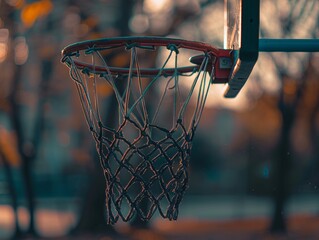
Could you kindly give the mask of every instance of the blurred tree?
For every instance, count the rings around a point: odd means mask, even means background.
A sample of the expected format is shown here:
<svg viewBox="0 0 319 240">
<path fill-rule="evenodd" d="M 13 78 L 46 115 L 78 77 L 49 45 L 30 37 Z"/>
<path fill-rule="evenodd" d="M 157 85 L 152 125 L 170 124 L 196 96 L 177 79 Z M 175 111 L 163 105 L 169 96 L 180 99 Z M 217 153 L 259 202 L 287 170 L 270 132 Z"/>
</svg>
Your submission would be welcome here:
<svg viewBox="0 0 319 240">
<path fill-rule="evenodd" d="M 8 14 L 6 14 L 7 18 L 4 21 L 4 26 L 10 30 L 11 38 L 13 42 L 17 39 L 23 40 L 20 45 L 16 40 L 16 44 L 12 44 L 13 47 L 10 51 L 11 55 L 9 59 L 14 62 L 11 65 L 12 76 L 10 92 L 8 96 L 9 108 L 9 114 L 12 126 L 16 134 L 17 140 L 17 150 L 21 159 L 21 169 L 26 196 L 26 203 L 29 214 L 29 225 L 25 233 L 29 235 L 38 235 L 35 226 L 35 212 L 36 208 L 35 203 L 35 195 L 33 182 L 32 165 L 37 156 L 38 151 L 42 138 L 43 127 L 44 125 L 43 119 L 45 98 L 47 89 L 47 81 L 50 77 L 52 72 L 52 61 L 46 59 L 42 59 L 41 64 L 41 77 L 43 80 L 37 88 L 35 106 L 31 105 L 27 102 L 22 102 L 21 94 L 24 91 L 23 84 L 26 79 L 23 72 L 24 64 L 28 56 L 28 46 L 25 39 L 20 37 L 23 32 L 19 16 L 21 6 L 12 4 L 10 6 L 8 1 L 2 1 L 3 6 L 6 10 Z M 28 108 L 34 115 L 33 120 L 30 126 L 27 125 L 27 120 L 22 111 L 24 108 Z M 33 130 L 30 137 L 27 135 L 28 127 Z M 39 7 L 25 5 L 31 10 Z"/>
<path fill-rule="evenodd" d="M 290 140 L 292 128 L 297 114 L 296 110 L 299 103 L 304 93 L 304 88 L 306 79 L 305 75 L 301 80 L 297 87 L 298 90 L 294 94 L 295 96 L 288 100 L 287 92 L 285 90 L 285 82 L 283 88 L 281 89 L 278 104 L 278 108 L 280 111 L 282 122 L 281 130 L 278 145 L 278 157 L 274 157 L 274 171 L 273 175 L 274 177 L 273 181 L 274 185 L 273 189 L 274 209 L 274 213 L 272 222 L 271 227 L 271 231 L 277 232 L 286 231 L 286 205 L 290 192 L 291 187 L 290 183 L 291 179 L 292 161 L 292 155 L 291 142 Z M 282 75 L 283 82 L 288 81 L 287 76 Z"/>
<path fill-rule="evenodd" d="M 309 141 L 311 145 L 310 147 L 312 152 L 312 157 L 310 161 L 307 169 L 309 170 L 305 172 L 305 178 L 309 174 L 315 177 L 314 182 L 314 186 L 319 185 L 319 177 L 317 173 L 319 170 L 319 148 L 317 147 L 319 142 L 319 129 L 318 125 L 319 105 L 319 94 L 318 96 L 319 88 L 319 81 L 318 83 L 319 75 L 319 55 L 312 55 L 311 63 L 309 69 L 309 79 L 306 81 L 310 84 L 307 85 L 307 93 L 304 98 L 303 101 L 304 110 L 306 111 L 305 117 L 305 121 L 310 122 L 307 124 L 308 134 L 306 134 L 310 137 Z"/>
<path fill-rule="evenodd" d="M 11 202 L 10 203 L 13 210 L 14 216 L 14 223 L 15 227 L 13 235 L 13 238 L 21 236 L 21 229 L 19 225 L 18 216 L 18 203 L 17 192 L 15 188 L 13 177 L 13 167 L 19 167 L 19 157 L 16 149 L 16 145 L 10 140 L 12 140 L 11 136 L 6 129 L 0 126 L 0 162 L 4 168 L 5 175 L 7 180 L 8 190 Z M 0 3 L 0 14 L 2 23 L 0 24 L 0 28 L 7 29 L 7 33 L 6 40 L 1 43 L 5 46 L 2 45 L 2 50 L 6 51 L 2 55 L 1 63 L 3 67 L 2 71 L 5 72 L 5 68 L 8 67 L 5 60 L 8 58 L 8 54 L 9 50 L 8 46 L 10 37 L 10 28 L 12 23 L 11 19 L 11 15 L 13 11 L 13 8 L 4 2 L 2 0 Z M 10 110 L 10 106 L 8 100 L 6 96 L 7 85 L 5 79 L 9 75 L 3 74 L 0 81 L 1 85 L 0 100 L 0 111 L 5 114 L 9 114 Z"/>
<path fill-rule="evenodd" d="M 19 166 L 20 162 L 19 156 L 16 150 L 16 143 L 12 140 L 12 135 L 5 130 L 5 129 L 0 126 L 0 163 L 3 163 L 5 175 L 7 180 L 8 187 L 8 191 L 11 199 L 11 205 L 13 210 L 14 216 L 14 222 L 15 228 L 13 238 L 18 238 L 22 233 L 21 229 L 19 225 L 18 216 L 18 199 L 13 178 L 13 168 Z"/>
<path fill-rule="evenodd" d="M 18 145 L 7 145 L 10 144 L 10 137 L 6 134 L 4 129 L 2 129 L 1 140 L 0 155 L 3 162 L 7 178 L 9 191 L 11 198 L 12 207 L 14 212 L 15 220 L 15 228 L 14 232 L 13 237 L 17 237 L 22 234 L 21 229 L 19 225 L 17 207 L 18 209 L 18 202 L 16 189 L 15 189 L 13 180 L 12 171 L 13 166 L 18 164 L 14 159 L 19 158 L 14 156 L 15 154 L 19 154 L 17 149 L 12 149 Z M 1 1 L 0 4 L 1 13 L 0 15 L 3 22 L 3 27 L 7 28 L 10 36 L 10 41 L 14 37 L 16 24 L 14 17 L 15 17 L 15 8 L 4 1 Z M 7 113 L 11 119 L 15 118 L 13 113 L 15 110 L 11 100 L 13 95 L 5 96 L 1 96 L 1 100 L 2 106 L 4 105 L 6 109 L 5 113 Z M 7 58 L 13 61 L 14 57 L 12 54 L 15 52 L 11 49 L 9 49 Z M 5 79 L 2 79 L 2 85 L 4 90 L 5 83 Z M 18 67 L 16 74 L 19 75 L 20 72 Z M 12 89 L 13 84 L 11 83 L 9 89 Z M 5 75 L 1 78 L 8 77 L 8 75 Z M 11 62 L 10 67 L 14 65 Z"/>
<path fill-rule="evenodd" d="M 278 107 L 281 117 L 281 129 L 277 149 L 277 157 L 274 157 L 273 162 L 274 169 L 273 176 L 274 189 L 273 193 L 274 209 L 273 217 L 270 229 L 274 232 L 282 232 L 286 231 L 286 204 L 291 191 L 292 157 L 293 150 L 291 143 L 292 130 L 296 120 L 298 108 L 305 94 L 307 81 L 309 80 L 309 65 L 312 54 L 299 54 L 282 54 L 281 55 L 271 54 L 271 58 L 277 69 L 278 78 L 282 81 L 278 99 Z M 274 27 L 265 24 L 261 32 L 262 36 L 270 34 L 274 34 L 289 38 L 294 37 L 315 37 L 318 19 L 318 1 L 283 1 L 283 8 L 275 7 L 277 15 L 275 17 L 278 29 L 276 31 Z M 276 4 L 268 0 L 266 4 Z M 304 31 L 298 31 L 302 26 Z"/>
</svg>

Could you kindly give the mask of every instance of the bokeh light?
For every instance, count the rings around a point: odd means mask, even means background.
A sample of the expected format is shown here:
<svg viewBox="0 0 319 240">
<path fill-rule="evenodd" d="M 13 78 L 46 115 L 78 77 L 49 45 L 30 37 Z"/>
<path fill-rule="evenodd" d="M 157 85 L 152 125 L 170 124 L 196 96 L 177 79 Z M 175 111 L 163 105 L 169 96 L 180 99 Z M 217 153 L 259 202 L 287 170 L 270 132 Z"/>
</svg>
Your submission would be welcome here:
<svg viewBox="0 0 319 240">
<path fill-rule="evenodd" d="M 6 57 L 7 57 L 8 49 L 9 30 L 7 29 L 0 29 L 0 63 L 4 61 L 5 61 Z"/>
<path fill-rule="evenodd" d="M 18 65 L 23 65 L 27 61 L 29 54 L 29 50 L 27 42 L 25 37 L 17 37 L 15 40 L 14 56 L 15 62 Z"/>
<path fill-rule="evenodd" d="M 142 33 L 146 32 L 149 28 L 149 20 L 147 15 L 143 14 L 136 14 L 136 16 L 135 14 L 131 20 L 130 19 L 129 26 L 132 32 L 137 33 Z"/>
<path fill-rule="evenodd" d="M 173 1 L 169 0 L 145 0 L 144 3 L 144 11 L 148 13 L 158 13 L 164 11 L 168 11 L 172 8 L 173 4 Z"/>
</svg>

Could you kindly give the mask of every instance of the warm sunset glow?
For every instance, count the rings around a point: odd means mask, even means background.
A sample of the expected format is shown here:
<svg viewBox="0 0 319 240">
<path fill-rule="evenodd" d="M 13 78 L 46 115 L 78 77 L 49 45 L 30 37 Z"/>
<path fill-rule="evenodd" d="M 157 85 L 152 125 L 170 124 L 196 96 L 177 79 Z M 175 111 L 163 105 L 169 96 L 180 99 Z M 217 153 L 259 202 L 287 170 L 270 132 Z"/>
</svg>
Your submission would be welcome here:
<svg viewBox="0 0 319 240">
<path fill-rule="evenodd" d="M 16 135 L 15 137 L 14 133 L 10 132 L 4 128 L 0 126 L 0 136 L 1 134 L 0 141 L 0 149 L 2 149 L 4 155 L 9 161 L 12 166 L 18 166 L 20 163 L 20 157 L 18 152 L 17 151 L 17 144 Z"/>
<path fill-rule="evenodd" d="M 7 29 L 0 29 L 0 63 L 4 62 L 5 58 L 6 60 L 8 49 L 8 45 L 7 47 L 9 35 L 9 30 Z"/>
<path fill-rule="evenodd" d="M 0 42 L 0 63 L 1 63 L 6 59 L 7 53 L 7 44 L 3 43 Z"/>
<path fill-rule="evenodd" d="M 53 5 L 50 0 L 41 0 L 43 1 L 38 1 L 27 5 L 22 9 L 21 13 L 21 17 L 23 24 L 27 27 L 31 27 L 35 22 L 38 18 L 48 15 L 52 10 L 53 9 Z"/>
</svg>

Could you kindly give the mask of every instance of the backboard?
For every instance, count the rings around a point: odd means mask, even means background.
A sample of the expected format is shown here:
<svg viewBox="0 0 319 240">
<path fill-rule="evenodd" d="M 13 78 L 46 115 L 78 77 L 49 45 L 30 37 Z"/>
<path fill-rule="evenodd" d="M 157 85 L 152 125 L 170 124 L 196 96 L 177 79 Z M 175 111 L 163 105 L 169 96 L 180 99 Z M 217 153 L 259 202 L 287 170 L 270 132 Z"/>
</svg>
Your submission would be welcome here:
<svg viewBox="0 0 319 240">
<path fill-rule="evenodd" d="M 225 15 L 224 24 L 224 48 L 227 49 L 233 49 L 231 48 L 239 49 L 240 44 L 239 39 L 240 41 L 240 25 L 241 17 L 240 4 L 241 0 L 224 0 L 224 11 Z"/>
<path fill-rule="evenodd" d="M 259 10 L 260 0 L 224 0 L 225 25 L 224 32 L 224 49 L 233 49 L 233 67 L 230 76 L 227 89 L 224 96 L 230 98 L 235 98 L 247 80 L 258 58 L 259 44 Z"/>
</svg>

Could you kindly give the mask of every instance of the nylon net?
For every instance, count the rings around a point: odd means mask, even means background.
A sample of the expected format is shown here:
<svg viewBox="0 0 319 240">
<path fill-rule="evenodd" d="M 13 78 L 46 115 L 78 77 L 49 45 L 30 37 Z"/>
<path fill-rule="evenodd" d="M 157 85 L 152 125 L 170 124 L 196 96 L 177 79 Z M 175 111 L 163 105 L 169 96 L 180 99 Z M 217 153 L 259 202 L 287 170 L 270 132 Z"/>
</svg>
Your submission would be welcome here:
<svg viewBox="0 0 319 240">
<path fill-rule="evenodd" d="M 137 217 L 143 220 L 148 220 L 157 212 L 164 218 L 171 220 L 177 220 L 180 204 L 189 182 L 188 168 L 192 142 L 196 128 L 200 119 L 213 76 L 211 69 L 212 57 L 209 53 L 203 53 L 201 64 L 193 65 L 190 73 L 183 73 L 179 70 L 189 56 L 195 53 L 188 49 L 183 49 L 173 44 L 167 46 L 143 47 L 136 44 L 100 48 L 93 47 L 64 56 L 63 62 L 67 64 L 70 69 L 70 75 L 76 84 L 86 120 L 95 140 L 106 182 L 106 198 L 107 222 L 113 224 L 119 220 L 128 221 Z M 126 74 L 118 71 L 110 64 L 116 64 L 127 69 Z M 76 63 L 79 62 L 89 62 L 88 67 Z M 148 74 L 147 69 L 153 69 L 152 74 Z"/>
</svg>

